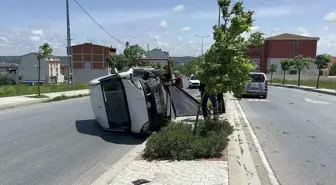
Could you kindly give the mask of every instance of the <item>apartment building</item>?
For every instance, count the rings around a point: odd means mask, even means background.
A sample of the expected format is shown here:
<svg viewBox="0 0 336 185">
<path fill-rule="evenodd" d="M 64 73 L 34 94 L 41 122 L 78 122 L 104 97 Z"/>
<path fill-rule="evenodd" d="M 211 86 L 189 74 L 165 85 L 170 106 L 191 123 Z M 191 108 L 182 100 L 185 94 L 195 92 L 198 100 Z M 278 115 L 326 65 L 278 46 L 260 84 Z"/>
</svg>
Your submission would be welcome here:
<svg viewBox="0 0 336 185">
<path fill-rule="evenodd" d="M 306 57 L 316 58 L 317 48 L 317 43 L 320 37 L 310 37 L 292 34 L 286 33 L 281 34 L 266 38 L 263 46 L 249 48 L 248 54 L 251 60 L 255 62 L 262 72 L 268 72 L 271 64 L 277 64 L 278 67 L 277 72 L 281 72 L 280 61 L 284 59 L 293 58 L 296 56 L 301 54 Z M 309 68 L 301 72 L 315 74 L 318 70 L 313 65 Z"/>
<path fill-rule="evenodd" d="M 40 69 L 41 67 L 40 74 L 40 81 L 43 83 L 60 83 L 64 82 L 64 77 L 65 76 L 60 73 L 60 63 L 59 59 L 58 59 L 53 56 L 50 56 L 40 61 Z M 22 56 L 21 57 L 21 61 L 19 65 L 18 64 L 18 69 L 19 81 L 24 82 L 37 82 L 38 80 L 38 53 L 29 53 Z"/>
<path fill-rule="evenodd" d="M 98 45 L 90 43 L 85 43 L 83 44 L 71 46 L 72 55 L 73 63 L 73 79 L 74 83 L 87 83 L 93 79 L 110 74 L 111 71 L 107 62 L 106 59 L 107 56 L 116 54 L 116 48 Z"/>
</svg>

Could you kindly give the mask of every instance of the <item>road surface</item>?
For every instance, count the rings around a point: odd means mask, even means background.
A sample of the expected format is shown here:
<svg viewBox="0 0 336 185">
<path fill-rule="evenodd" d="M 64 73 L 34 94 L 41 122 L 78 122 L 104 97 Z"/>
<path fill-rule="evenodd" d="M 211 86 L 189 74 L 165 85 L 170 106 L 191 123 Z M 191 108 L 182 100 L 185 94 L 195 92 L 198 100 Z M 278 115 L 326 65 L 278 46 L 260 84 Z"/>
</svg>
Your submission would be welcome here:
<svg viewBox="0 0 336 185">
<path fill-rule="evenodd" d="M 336 96 L 325 95 L 306 91 L 276 87 L 269 87 L 268 99 L 263 99 L 245 98 L 240 101 L 241 106 L 253 128 L 267 158 L 281 185 L 336 185 L 336 141 Z"/>
<path fill-rule="evenodd" d="M 75 183 L 80 184 L 90 184 L 109 168 L 114 163 L 143 140 L 142 139 L 133 137 L 128 134 L 119 134 L 102 131 L 95 123 L 89 97 L 42 104 L 5 110 L 0 112 L 0 184 L 5 185 L 34 185 L 71 184 Z"/>
</svg>

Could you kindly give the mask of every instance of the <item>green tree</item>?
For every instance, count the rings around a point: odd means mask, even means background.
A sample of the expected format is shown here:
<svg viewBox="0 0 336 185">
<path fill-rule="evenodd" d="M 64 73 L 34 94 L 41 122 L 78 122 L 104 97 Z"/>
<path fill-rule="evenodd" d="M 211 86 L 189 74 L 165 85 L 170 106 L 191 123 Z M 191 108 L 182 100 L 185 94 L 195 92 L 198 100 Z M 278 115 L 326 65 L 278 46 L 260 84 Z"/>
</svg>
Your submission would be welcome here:
<svg viewBox="0 0 336 185">
<path fill-rule="evenodd" d="M 122 52 L 121 54 L 115 55 L 110 55 L 106 57 L 107 62 L 108 60 L 109 65 L 112 69 L 114 73 L 115 73 L 114 69 L 116 68 L 117 70 L 121 70 L 128 66 L 128 62 L 126 57 Z"/>
<path fill-rule="evenodd" d="M 292 64 L 292 63 L 291 59 L 285 59 L 280 62 L 281 68 L 283 71 L 283 81 L 282 83 L 284 86 L 285 80 L 286 71 L 287 71 L 291 68 Z"/>
<path fill-rule="evenodd" d="M 138 65 L 142 66 L 147 65 L 150 63 L 147 61 L 138 61 L 135 59 L 141 58 L 145 55 L 146 51 L 139 45 L 137 44 L 135 45 L 131 45 L 124 50 L 123 53 L 127 59 L 128 61 L 128 67 L 133 67 Z"/>
<path fill-rule="evenodd" d="M 335 76 L 336 74 L 336 63 L 332 64 L 334 65 L 331 65 L 329 72 L 330 77 L 331 76 Z"/>
<path fill-rule="evenodd" d="M 142 58 L 146 52 L 145 51 L 142 47 L 137 44 L 135 45 L 129 45 L 129 42 L 127 42 L 126 45 L 126 47 L 123 52 L 117 55 L 110 55 L 106 57 L 107 62 L 108 60 L 109 65 L 112 69 L 116 68 L 119 70 L 121 70 L 127 67 L 141 66 L 150 66 L 152 62 L 148 61 L 139 61 L 136 59 L 141 58 Z"/>
<path fill-rule="evenodd" d="M 38 61 L 38 85 L 37 87 L 38 91 L 37 93 L 39 97 L 41 95 L 40 91 L 40 87 L 41 71 L 41 60 L 44 59 L 52 54 L 53 50 L 47 42 L 43 44 L 44 45 L 39 46 L 39 52 L 37 57 Z"/>
<path fill-rule="evenodd" d="M 297 69 L 298 75 L 298 84 L 296 85 L 300 86 L 300 83 L 301 71 L 306 68 L 307 69 L 309 68 L 309 64 L 313 62 L 313 59 L 309 58 L 310 57 L 305 57 L 302 55 L 298 55 L 294 57 L 295 58 L 291 60 L 292 65 L 294 69 Z"/>
<path fill-rule="evenodd" d="M 322 70 L 323 69 L 324 69 L 328 68 L 328 64 L 329 64 L 331 60 L 331 56 L 327 54 L 322 54 L 317 56 L 314 62 L 316 65 L 318 70 L 318 74 L 316 87 L 318 90 L 319 86 L 320 77 Z"/>
<path fill-rule="evenodd" d="M 273 77 L 273 73 L 276 72 L 277 68 L 277 64 L 271 64 L 269 72 L 270 70 L 271 74 L 271 82 L 272 84 Z"/>
<path fill-rule="evenodd" d="M 264 38 L 257 38 L 263 35 L 261 32 L 252 33 L 249 39 L 247 40 L 241 35 L 245 32 L 249 32 L 253 25 L 253 11 L 244 11 L 243 1 L 238 1 L 231 6 L 231 0 L 218 0 L 218 4 L 221 10 L 224 22 L 218 28 L 216 25 L 213 27 L 214 31 L 213 36 L 215 42 L 206 53 L 203 60 L 198 67 L 198 75 L 201 82 L 206 84 L 206 92 L 211 93 L 223 93 L 232 91 L 236 96 L 240 96 L 244 91 L 246 83 L 250 81 L 249 73 L 254 69 L 254 65 L 250 61 L 247 52 L 249 47 L 262 44 Z M 195 126 L 195 131 L 197 126 L 198 115 L 197 114 Z M 198 114 L 200 111 L 200 107 L 199 105 Z M 204 95 L 201 99 L 203 102 Z"/>
</svg>

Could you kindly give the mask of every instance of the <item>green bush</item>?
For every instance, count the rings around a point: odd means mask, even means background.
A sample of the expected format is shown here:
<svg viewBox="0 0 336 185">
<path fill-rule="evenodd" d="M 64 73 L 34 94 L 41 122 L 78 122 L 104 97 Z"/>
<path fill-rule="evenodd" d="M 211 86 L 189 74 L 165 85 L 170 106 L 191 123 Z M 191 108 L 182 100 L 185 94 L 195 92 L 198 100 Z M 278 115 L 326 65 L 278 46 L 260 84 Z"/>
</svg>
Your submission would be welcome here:
<svg viewBox="0 0 336 185">
<path fill-rule="evenodd" d="M 147 141 L 143 156 L 144 158 L 152 160 L 156 159 L 173 160 L 190 160 L 204 158 L 210 158 L 219 157 L 222 155 L 222 151 L 227 147 L 228 141 L 228 136 L 233 133 L 233 128 L 228 121 L 215 119 L 215 120 L 208 119 L 206 120 L 200 120 L 199 126 L 195 135 L 193 133 L 191 125 L 183 122 L 172 122 L 165 127 L 160 131 L 151 135 Z"/>
<path fill-rule="evenodd" d="M 18 96 L 23 95 L 29 95 L 36 94 L 37 92 L 37 86 L 31 86 L 19 84 L 17 85 L 8 85 L 0 86 L 0 97 Z M 73 89 L 69 89 L 67 84 L 56 84 L 54 85 L 41 85 L 40 89 L 42 94 L 43 93 L 60 92 L 72 90 Z M 86 83 L 78 83 L 80 84 L 76 84 L 74 89 L 77 90 L 84 89 L 88 89 L 88 84 Z"/>
</svg>

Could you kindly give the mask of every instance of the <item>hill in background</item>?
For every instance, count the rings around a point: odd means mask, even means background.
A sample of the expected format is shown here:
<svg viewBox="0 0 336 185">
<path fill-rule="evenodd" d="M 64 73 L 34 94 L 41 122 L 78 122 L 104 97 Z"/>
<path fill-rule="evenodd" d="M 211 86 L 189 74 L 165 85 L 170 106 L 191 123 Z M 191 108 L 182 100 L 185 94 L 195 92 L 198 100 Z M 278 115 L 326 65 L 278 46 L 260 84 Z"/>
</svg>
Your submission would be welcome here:
<svg viewBox="0 0 336 185">
<path fill-rule="evenodd" d="M 172 57 L 176 64 L 176 65 L 180 65 L 185 64 L 192 60 L 196 58 L 197 57 L 186 56 L 182 56 L 184 57 Z M 20 57 L 22 56 L 0 56 L 0 61 L 3 61 L 9 63 L 15 63 L 19 64 L 20 62 Z M 56 56 L 56 58 L 60 59 L 61 64 L 67 64 L 67 57 L 65 56 Z"/>
</svg>

